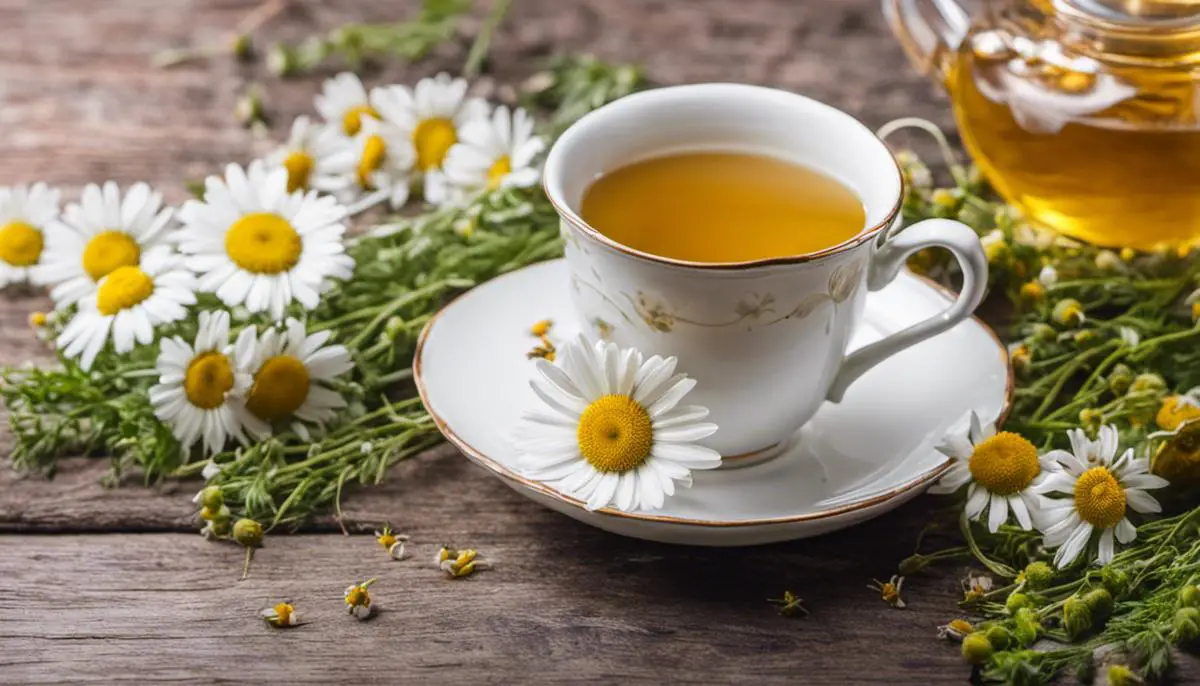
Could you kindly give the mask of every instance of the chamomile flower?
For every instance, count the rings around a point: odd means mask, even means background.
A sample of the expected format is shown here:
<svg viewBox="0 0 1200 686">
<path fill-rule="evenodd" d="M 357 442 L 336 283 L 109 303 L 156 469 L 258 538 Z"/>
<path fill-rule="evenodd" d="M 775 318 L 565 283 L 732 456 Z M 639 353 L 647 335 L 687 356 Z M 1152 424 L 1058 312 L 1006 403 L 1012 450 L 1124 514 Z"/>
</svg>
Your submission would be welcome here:
<svg viewBox="0 0 1200 686">
<path fill-rule="evenodd" d="M 139 264 L 118 266 L 101 279 L 94 294 L 78 302 L 78 311 L 57 338 L 55 345 L 67 359 L 78 358 L 80 367 L 86 370 L 90 369 L 96 357 L 110 339 L 117 354 L 132 351 L 135 343 L 150 344 L 154 338 L 154 330 L 158 325 L 183 319 L 186 315 L 186 306 L 196 303 L 194 275 L 183 267 L 181 258 L 164 245 L 146 252 Z"/>
<path fill-rule="evenodd" d="M 387 122 L 372 119 L 364 120 L 361 131 L 351 142 L 353 164 L 349 171 L 329 186 L 337 186 L 337 195 L 343 202 L 350 203 L 367 196 L 361 203 L 369 206 L 375 200 L 386 200 L 394 210 L 401 207 L 409 200 L 416 154 L 405 132 Z"/>
<path fill-rule="evenodd" d="M 378 113 L 372 106 L 367 92 L 357 75 L 349 72 L 343 72 L 324 82 L 322 92 L 315 97 L 314 102 L 316 109 L 330 126 L 337 127 L 347 136 L 353 136 L 359 133 L 364 121 L 378 117 Z"/>
<path fill-rule="evenodd" d="M 1116 428 L 1105 426 L 1099 441 L 1089 441 L 1080 429 L 1069 432 L 1073 450 L 1053 450 L 1045 456 L 1060 462 L 1062 469 L 1051 474 L 1036 490 L 1042 494 L 1063 493 L 1067 498 L 1044 498 L 1039 518 L 1039 527 L 1044 535 L 1044 544 L 1049 548 L 1058 548 L 1053 562 L 1060 568 L 1068 566 L 1084 552 L 1096 532 L 1100 532 L 1097 561 L 1104 565 L 1112 560 L 1115 549 L 1114 539 L 1123 544 L 1131 542 L 1136 536 L 1136 529 L 1126 516 L 1129 508 L 1139 513 L 1156 513 L 1162 511 L 1159 502 L 1145 491 L 1168 486 L 1167 480 L 1149 473 L 1149 459 L 1135 458 L 1132 448 L 1117 458 Z"/>
<path fill-rule="evenodd" d="M 306 422 L 320 425 L 332 418 L 337 410 L 346 406 L 346 401 L 338 392 L 328 387 L 354 366 L 348 351 L 343 345 L 326 345 L 333 332 L 324 330 L 307 336 L 303 323 L 295 319 L 288 319 L 283 330 L 271 327 L 251 347 L 253 354 L 247 365 L 253 381 L 246 393 L 245 407 L 258 421 L 259 433 L 269 433 L 271 423 L 290 420 L 295 424 Z"/>
<path fill-rule="evenodd" d="M 226 168 L 225 177 L 208 176 L 203 201 L 189 200 L 179 213 L 185 227 L 179 232 L 179 248 L 190 255 L 187 262 L 199 275 L 198 288 L 205 292 L 212 292 L 229 307 L 243 306 L 250 312 L 268 312 L 275 320 L 282 320 L 290 303 L 297 302 L 309 310 L 315 308 L 330 279 L 346 279 L 353 273 L 354 260 L 346 254 L 342 239 L 346 209 L 331 197 L 318 195 L 315 191 L 287 193 L 288 173 L 284 167 L 269 169 L 259 160 L 245 168 L 232 164 Z"/>
<path fill-rule="evenodd" d="M 60 309 L 94 295 L 101 281 L 112 272 L 123 267 L 138 267 L 145 252 L 166 241 L 166 230 L 171 220 L 174 210 L 163 206 L 161 194 L 154 191 L 145 183 L 135 184 L 122 196 L 118 185 L 110 181 L 102 187 L 92 184 L 85 187 L 80 202 L 68 204 L 60 218 L 45 227 L 45 248 L 40 265 L 32 272 L 33 279 L 52 286 L 51 295 Z"/>
<path fill-rule="evenodd" d="M 590 346 L 581 336 L 560 348 L 554 364 L 542 359 L 533 360 L 538 375 L 529 382 L 541 403 L 525 412 L 515 438 L 523 469 L 531 476 L 584 501 L 589 510 L 613 506 L 624 511 L 661 508 L 665 498 L 674 494 L 677 482 L 690 487 L 692 470 L 717 468 L 722 461 L 717 451 L 694 444 L 716 432 L 717 425 L 701 421 L 709 414 L 705 407 L 678 405 L 697 383 L 683 374 L 675 374 L 677 358 L 644 357 L 635 349 L 620 349 L 616 344 L 600 342 Z"/>
<path fill-rule="evenodd" d="M 44 232 L 47 225 L 59 216 L 59 191 L 39 183 L 31 186 L 0 187 L 0 289 L 10 284 L 29 281 L 32 272 L 41 261 L 45 242 Z"/>
<path fill-rule="evenodd" d="M 977 522 L 988 512 L 987 526 L 994 533 L 1009 517 L 1010 510 L 1021 527 L 1027 530 L 1033 529 L 1032 513 L 1036 513 L 1040 498 L 1033 489 L 1055 465 L 1054 460 L 1039 456 L 1035 446 L 1019 435 L 1009 432 L 997 432 L 994 424 L 982 425 L 977 414 L 972 411 L 969 416 L 969 429 L 965 432 L 952 431 L 936 449 L 954 460 L 953 464 L 937 484 L 930 488 L 930 493 L 954 493 L 967 484 L 966 515 Z"/>
<path fill-rule="evenodd" d="M 299 613 L 296 612 L 293 605 L 287 602 L 281 602 L 272 607 L 263 609 L 260 614 L 268 624 L 276 628 L 286 628 L 295 626 L 300 623 Z"/>
<path fill-rule="evenodd" d="M 1166 431 L 1175 431 L 1182 425 L 1189 422 L 1200 420 L 1200 387 L 1196 387 L 1185 393 L 1169 396 L 1163 399 L 1155 418 L 1155 423 L 1162 429 Z"/>
<path fill-rule="evenodd" d="M 450 149 L 442 166 L 442 174 L 429 176 L 426 186 L 426 199 L 437 204 L 455 203 L 474 192 L 511 187 L 529 187 L 537 183 L 541 172 L 535 161 L 545 147 L 544 139 L 533 134 L 533 119 L 521 108 L 511 112 L 506 106 L 500 106 L 487 118 L 476 120 L 463 127 L 459 141 Z"/>
<path fill-rule="evenodd" d="M 461 137 L 465 126 L 486 116 L 488 107 L 482 99 L 465 97 L 469 86 L 464 79 L 451 77 L 444 72 L 434 77 L 421 79 L 412 90 L 402 84 L 374 89 L 371 94 L 371 102 L 383 120 L 394 126 L 408 138 L 415 153 L 415 172 L 425 174 L 441 169 L 448 152 Z"/>
<path fill-rule="evenodd" d="M 149 399 L 158 418 L 172 428 L 172 433 L 186 450 L 201 440 L 207 454 L 221 452 L 230 437 L 245 441 L 247 426 L 265 432 L 268 427 L 247 414 L 242 398 L 253 382 L 248 367 L 254 356 L 254 333 L 252 328 L 244 329 L 235 346 L 229 344 L 230 315 L 224 311 L 199 313 L 196 339 L 190 344 L 178 336 L 162 339 L 156 365 L 160 382 L 149 389 Z"/>
<path fill-rule="evenodd" d="M 364 582 L 356 583 L 347 587 L 344 592 L 344 599 L 347 612 L 360 620 L 366 620 L 372 616 L 376 607 L 372 603 L 369 592 L 369 587 L 377 580 L 373 578 Z"/>
<path fill-rule="evenodd" d="M 265 162 L 271 166 L 281 165 L 288 170 L 287 189 L 289 193 L 314 189 L 336 194 L 344 188 L 346 173 L 354 167 L 354 155 L 349 139 L 333 128 L 313 122 L 306 116 L 298 116 L 293 122 L 288 139 L 285 143 L 267 156 Z"/>
</svg>

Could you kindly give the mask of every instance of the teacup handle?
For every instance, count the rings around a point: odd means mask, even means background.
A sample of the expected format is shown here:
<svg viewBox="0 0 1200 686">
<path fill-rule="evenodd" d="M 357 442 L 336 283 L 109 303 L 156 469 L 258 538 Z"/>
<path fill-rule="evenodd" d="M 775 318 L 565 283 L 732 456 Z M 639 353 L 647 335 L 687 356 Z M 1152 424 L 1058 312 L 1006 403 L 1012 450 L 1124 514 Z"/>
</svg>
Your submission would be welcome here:
<svg viewBox="0 0 1200 686">
<path fill-rule="evenodd" d="M 944 247 L 951 251 L 959 263 L 963 276 L 963 285 L 959 296 L 949 308 L 934 316 L 857 350 L 846 357 L 828 392 L 827 399 L 835 403 L 841 401 L 847 388 L 864 373 L 890 356 L 915 344 L 945 331 L 969 317 L 983 299 L 987 285 L 987 259 L 980 240 L 974 231 L 962 223 L 948 219 L 934 218 L 919 222 L 888 239 L 876 252 L 868 269 L 867 284 L 869 291 L 877 291 L 888 285 L 897 275 L 910 255 L 922 249 L 933 247 Z"/>
</svg>

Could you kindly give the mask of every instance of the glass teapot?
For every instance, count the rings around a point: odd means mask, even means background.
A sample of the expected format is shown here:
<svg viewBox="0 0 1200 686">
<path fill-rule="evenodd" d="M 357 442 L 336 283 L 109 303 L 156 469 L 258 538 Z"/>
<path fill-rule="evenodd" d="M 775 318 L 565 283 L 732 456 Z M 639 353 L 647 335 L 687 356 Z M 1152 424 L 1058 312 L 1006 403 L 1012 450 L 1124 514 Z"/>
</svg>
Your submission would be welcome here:
<svg viewBox="0 0 1200 686">
<path fill-rule="evenodd" d="M 997 191 L 1036 220 L 1064 234 L 1102 245 L 1144 249 L 1200 244 L 1200 0 L 987 0 L 973 18 L 953 0 L 883 0 L 884 14 L 914 65 L 946 86 L 964 145 Z"/>
</svg>

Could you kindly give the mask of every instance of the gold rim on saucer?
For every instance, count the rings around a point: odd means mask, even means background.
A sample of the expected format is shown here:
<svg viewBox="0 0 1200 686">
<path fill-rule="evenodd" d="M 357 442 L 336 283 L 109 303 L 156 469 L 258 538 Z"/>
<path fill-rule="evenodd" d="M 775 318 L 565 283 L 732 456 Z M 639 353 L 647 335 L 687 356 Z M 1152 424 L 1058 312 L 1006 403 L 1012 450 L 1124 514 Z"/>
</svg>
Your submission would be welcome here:
<svg viewBox="0 0 1200 686">
<path fill-rule="evenodd" d="M 816 512 L 780 517 L 730 521 L 695 520 L 671 516 L 624 512 L 613 508 L 587 510 L 585 503 L 539 482 L 527 478 L 489 457 L 459 437 L 431 407 L 422 371 L 422 356 L 428 335 L 440 316 L 471 291 L 467 291 L 443 306 L 424 326 L 416 344 L 412 366 L 413 378 L 423 405 L 444 437 L 472 461 L 501 477 L 538 493 L 589 512 L 626 519 L 702 527 L 744 527 L 802 522 L 831 518 L 869 508 L 887 501 L 914 489 L 928 485 L 940 478 L 951 465 L 949 461 L 944 462 L 903 484 L 888 491 L 854 503 Z M 1005 400 L 996 422 L 997 427 L 1003 425 L 1013 406 L 1015 374 L 1006 348 L 996 333 L 977 316 L 970 317 L 992 338 L 998 348 L 1006 370 Z M 944 295 L 953 298 L 952 292 L 928 278 L 917 275 L 917 278 Z M 545 263 L 534 263 L 491 279 L 503 279 L 530 268 L 540 266 Z M 760 450 L 747 456 L 756 456 Z"/>
</svg>

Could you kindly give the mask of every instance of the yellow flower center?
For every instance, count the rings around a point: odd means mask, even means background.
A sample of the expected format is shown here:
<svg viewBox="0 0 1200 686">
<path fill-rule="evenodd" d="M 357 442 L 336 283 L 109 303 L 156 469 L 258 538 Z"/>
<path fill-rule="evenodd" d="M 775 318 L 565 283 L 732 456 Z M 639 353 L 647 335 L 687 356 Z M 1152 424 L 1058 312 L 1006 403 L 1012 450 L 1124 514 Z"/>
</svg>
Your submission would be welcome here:
<svg viewBox="0 0 1200 686">
<path fill-rule="evenodd" d="M 110 316 L 139 304 L 150 296 L 154 289 L 153 279 L 136 266 L 121 266 L 110 272 L 99 288 L 97 294 L 97 307 L 101 314 Z"/>
<path fill-rule="evenodd" d="M 94 281 L 98 282 L 118 268 L 138 265 L 140 258 L 140 246 L 131 236 L 121 231 L 111 230 L 97 234 L 88 242 L 83 253 L 82 264 L 83 268 Z"/>
<path fill-rule="evenodd" d="M 355 586 L 345 595 L 345 602 L 351 606 L 361 606 L 365 607 L 370 605 L 370 599 L 368 590 L 360 586 Z"/>
<path fill-rule="evenodd" d="M 1176 395 L 1164 399 L 1155 420 L 1159 427 L 1166 431 L 1174 431 L 1185 422 L 1200 419 L 1200 407 L 1182 400 L 1181 396 Z"/>
<path fill-rule="evenodd" d="M 374 118 L 378 118 L 378 113 L 369 105 L 363 104 L 352 107 L 344 114 L 342 123 L 344 132 L 349 136 L 353 136 L 361 130 L 362 124 L 362 116 L 368 116 Z"/>
<path fill-rule="evenodd" d="M 417 154 L 416 166 L 422 171 L 440 167 L 448 151 L 457 141 L 456 129 L 452 120 L 444 118 L 431 118 L 420 121 L 412 134 L 412 141 Z"/>
<path fill-rule="evenodd" d="M 310 377 L 303 363 L 297 358 L 287 355 L 280 355 L 267 359 L 256 374 L 246 405 L 253 414 L 263 420 L 272 421 L 288 417 L 302 405 L 307 398 L 310 386 Z"/>
<path fill-rule="evenodd" d="M 590 404 L 583 412 L 578 425 L 577 436 L 580 453 L 596 470 L 603 472 L 625 472 L 637 467 L 649 456 L 653 443 L 653 431 L 652 422 L 646 410 L 631 398 L 624 395 L 611 394 L 603 396 Z"/>
<path fill-rule="evenodd" d="M 289 193 L 308 188 L 310 175 L 314 165 L 314 158 L 309 154 L 301 150 L 297 150 L 290 153 L 282 164 L 288 170 L 288 183 L 287 188 Z"/>
<path fill-rule="evenodd" d="M 383 534 L 377 538 L 378 543 L 385 549 L 390 549 L 398 540 L 394 534 Z"/>
<path fill-rule="evenodd" d="M 207 410 L 216 408 L 222 405 L 225 399 L 225 395 L 234 385 L 234 373 L 228 357 L 218 352 L 206 352 L 193 359 L 189 365 L 184 377 L 184 388 L 187 399 L 193 406 Z"/>
<path fill-rule="evenodd" d="M 226 252 L 232 261 L 241 268 L 252 273 L 271 274 L 286 272 L 297 263 L 302 251 L 302 239 L 288 221 L 274 213 L 252 213 L 239 218 L 228 230 L 225 237 Z"/>
<path fill-rule="evenodd" d="M 1107 468 L 1101 466 L 1091 468 L 1082 474 L 1077 481 L 1074 492 L 1075 508 L 1080 518 L 1098 528 L 1105 529 L 1113 527 L 1121 521 L 1126 512 L 1126 496 L 1124 490 Z"/>
<path fill-rule="evenodd" d="M 506 154 L 494 162 L 489 169 L 487 173 L 487 185 L 489 190 L 494 190 L 498 188 L 503 180 L 512 170 L 510 157 Z"/>
<path fill-rule="evenodd" d="M 277 617 L 276 622 L 280 625 L 286 626 L 290 624 L 290 618 L 294 611 L 293 606 L 287 603 L 278 603 L 273 609 Z"/>
<path fill-rule="evenodd" d="M 373 188 L 369 178 L 372 173 L 382 167 L 386 157 L 386 145 L 384 139 L 377 135 L 370 135 L 364 145 L 363 151 L 357 167 L 357 176 L 359 185 L 365 189 Z"/>
<path fill-rule="evenodd" d="M 1036 448 L 1029 441 L 1018 435 L 1010 432 L 1001 432 L 977 444 L 969 460 L 969 469 L 974 480 L 992 493 L 1003 495 L 1012 495 L 1026 488 L 1040 472 L 1040 467 Z"/>
<path fill-rule="evenodd" d="M 40 257 L 43 247 L 43 235 L 40 230 L 23 222 L 15 221 L 0 227 L 0 260 L 16 267 L 24 267 L 36 264 Z"/>
</svg>

